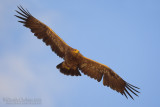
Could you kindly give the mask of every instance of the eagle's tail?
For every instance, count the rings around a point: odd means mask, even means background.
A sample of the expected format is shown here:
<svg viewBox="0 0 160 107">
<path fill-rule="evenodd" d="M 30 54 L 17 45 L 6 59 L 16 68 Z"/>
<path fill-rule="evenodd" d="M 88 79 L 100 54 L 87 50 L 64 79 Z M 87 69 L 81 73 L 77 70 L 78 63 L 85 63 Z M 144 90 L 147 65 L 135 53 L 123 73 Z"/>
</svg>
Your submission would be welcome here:
<svg viewBox="0 0 160 107">
<path fill-rule="evenodd" d="M 80 72 L 79 72 L 78 68 L 75 70 L 74 70 L 71 68 L 69 69 L 65 67 L 63 67 L 63 62 L 61 63 L 56 66 L 58 70 L 59 68 L 60 72 L 66 75 L 77 76 L 81 76 Z"/>
</svg>

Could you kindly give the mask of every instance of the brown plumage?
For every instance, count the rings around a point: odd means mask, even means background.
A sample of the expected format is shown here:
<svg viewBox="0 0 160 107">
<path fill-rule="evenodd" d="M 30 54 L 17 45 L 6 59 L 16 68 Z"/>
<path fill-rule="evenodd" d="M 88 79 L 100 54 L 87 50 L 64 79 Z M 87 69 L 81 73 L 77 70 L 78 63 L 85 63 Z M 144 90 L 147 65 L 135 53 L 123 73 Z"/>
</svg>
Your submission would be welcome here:
<svg viewBox="0 0 160 107">
<path fill-rule="evenodd" d="M 129 95 L 133 100 L 133 98 L 129 92 L 129 91 L 133 93 L 134 95 L 139 96 L 136 94 L 140 92 L 135 89 L 140 89 L 130 84 L 125 81 L 119 76 L 111 69 L 107 66 L 92 60 L 85 57 L 76 49 L 74 49 L 68 45 L 51 29 L 49 27 L 38 20 L 29 13 L 28 10 L 24 10 L 21 5 L 20 7 L 18 7 L 21 12 L 17 11 L 16 12 L 22 16 L 14 15 L 17 17 L 23 20 L 18 22 L 25 24 L 24 25 L 24 26 L 30 29 L 31 29 L 31 31 L 38 39 L 42 39 L 46 44 L 48 47 L 48 44 L 51 48 L 53 52 L 54 52 L 60 57 L 64 59 L 64 61 L 58 65 L 57 64 L 57 69 L 59 69 L 61 73 L 65 74 L 66 75 L 77 76 L 81 76 L 80 71 L 92 78 L 93 78 L 99 82 L 100 82 L 103 77 L 103 85 L 111 88 L 116 91 L 121 93 L 121 94 L 126 96 L 126 98 L 128 98 L 127 95 Z"/>
</svg>

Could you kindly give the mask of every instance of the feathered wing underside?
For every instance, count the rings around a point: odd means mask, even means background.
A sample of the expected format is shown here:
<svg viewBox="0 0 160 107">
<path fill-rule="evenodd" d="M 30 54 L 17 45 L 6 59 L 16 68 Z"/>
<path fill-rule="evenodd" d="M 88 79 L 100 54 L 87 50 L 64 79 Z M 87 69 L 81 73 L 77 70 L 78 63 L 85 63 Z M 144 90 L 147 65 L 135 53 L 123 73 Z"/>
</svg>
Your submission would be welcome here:
<svg viewBox="0 0 160 107">
<path fill-rule="evenodd" d="M 16 10 L 16 12 L 21 16 L 15 15 L 15 16 L 23 20 L 18 22 L 25 24 L 24 25 L 24 26 L 31 29 L 31 32 L 33 32 L 35 36 L 39 39 L 40 39 L 44 40 L 42 41 L 45 42 L 47 46 L 50 45 L 53 52 L 54 51 L 59 57 L 64 58 L 65 52 L 68 48 L 70 48 L 55 32 L 46 25 L 41 22 L 32 16 L 28 11 L 29 10 L 24 10 L 22 6 L 21 6 L 19 7 L 18 7 L 20 11 L 20 12 Z"/>
<path fill-rule="evenodd" d="M 82 57 L 79 63 L 79 69 L 85 74 L 91 77 L 92 78 L 96 79 L 99 83 L 103 77 L 103 85 L 106 86 L 107 86 L 118 92 L 122 93 L 121 94 L 126 96 L 126 98 L 128 98 L 127 95 L 128 95 L 133 99 L 132 95 L 129 92 L 129 91 L 133 93 L 134 95 L 139 96 L 136 94 L 140 92 L 135 89 L 139 89 L 139 88 L 132 85 L 126 82 L 112 70 L 107 66 L 92 60 L 85 57 Z"/>
</svg>

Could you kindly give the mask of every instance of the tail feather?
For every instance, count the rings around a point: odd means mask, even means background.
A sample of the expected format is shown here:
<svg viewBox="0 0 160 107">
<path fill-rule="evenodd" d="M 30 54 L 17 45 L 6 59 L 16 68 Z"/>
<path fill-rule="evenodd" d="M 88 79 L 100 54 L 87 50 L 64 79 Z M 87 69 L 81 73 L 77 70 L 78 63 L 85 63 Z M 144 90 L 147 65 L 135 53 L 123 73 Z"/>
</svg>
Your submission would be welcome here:
<svg viewBox="0 0 160 107">
<path fill-rule="evenodd" d="M 64 62 L 60 63 L 60 64 L 56 66 L 58 70 L 59 68 L 60 72 L 66 75 L 77 76 L 81 76 L 80 71 L 79 73 L 78 67 L 76 70 L 70 69 L 69 70 L 63 67 L 62 64 Z"/>
</svg>

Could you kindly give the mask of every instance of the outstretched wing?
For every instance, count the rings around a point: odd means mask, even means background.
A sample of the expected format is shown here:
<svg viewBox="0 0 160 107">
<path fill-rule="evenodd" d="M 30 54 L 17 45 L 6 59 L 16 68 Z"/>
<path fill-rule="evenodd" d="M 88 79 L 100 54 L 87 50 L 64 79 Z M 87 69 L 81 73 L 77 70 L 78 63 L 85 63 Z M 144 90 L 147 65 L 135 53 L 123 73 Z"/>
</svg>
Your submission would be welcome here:
<svg viewBox="0 0 160 107">
<path fill-rule="evenodd" d="M 111 69 L 107 66 L 92 60 L 85 57 L 81 56 L 79 60 L 80 60 L 79 63 L 79 69 L 85 74 L 91 77 L 92 78 L 96 79 L 99 83 L 103 77 L 103 85 L 106 86 L 107 86 L 118 92 L 122 93 L 121 94 L 126 96 L 126 99 L 127 97 L 128 99 L 127 94 L 133 99 L 133 98 L 129 92 L 129 91 L 136 95 L 137 96 L 139 95 L 135 94 L 140 92 L 135 89 L 139 89 L 139 88 L 134 86 L 130 84 L 125 81 Z"/>
<path fill-rule="evenodd" d="M 23 20 L 18 22 L 25 24 L 24 25 L 24 26 L 31 29 L 31 32 L 33 32 L 35 36 L 39 39 L 40 39 L 44 40 L 42 41 L 45 42 L 47 46 L 50 45 L 53 52 L 54 51 L 59 57 L 64 58 L 65 52 L 68 48 L 70 48 L 55 32 L 50 28 L 46 25 L 41 22 L 30 14 L 28 11 L 29 10 L 24 10 L 22 6 L 18 7 L 20 11 L 20 12 L 16 10 L 16 12 L 20 15 L 22 16 L 14 15 L 17 17 Z"/>
</svg>

